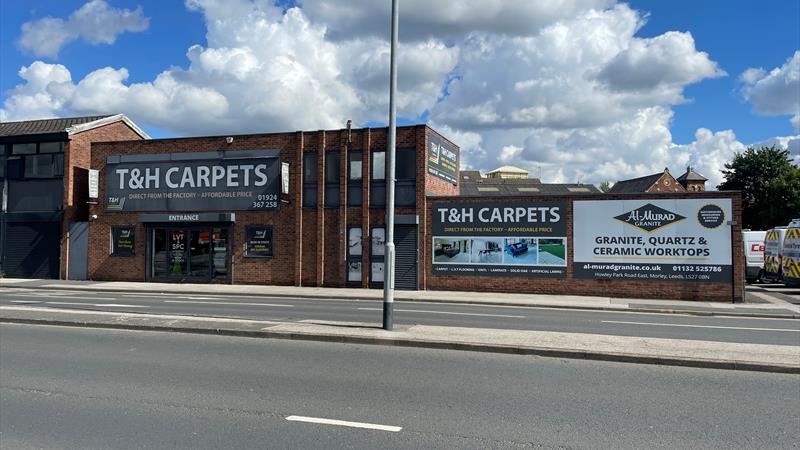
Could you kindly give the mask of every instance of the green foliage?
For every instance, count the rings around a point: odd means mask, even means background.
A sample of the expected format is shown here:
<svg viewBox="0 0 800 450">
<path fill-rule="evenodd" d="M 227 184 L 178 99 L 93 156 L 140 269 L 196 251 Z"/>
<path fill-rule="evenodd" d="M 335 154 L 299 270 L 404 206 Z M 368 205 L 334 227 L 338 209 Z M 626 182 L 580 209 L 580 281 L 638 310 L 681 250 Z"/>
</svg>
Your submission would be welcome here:
<svg viewBox="0 0 800 450">
<path fill-rule="evenodd" d="M 743 208 L 743 228 L 762 230 L 776 226 L 788 224 L 791 219 L 800 217 L 800 167 L 793 165 L 787 150 L 782 150 L 772 146 L 759 149 L 748 148 L 745 152 L 736 154 L 731 162 L 725 164 L 725 168 L 722 172 L 725 180 L 716 187 L 720 190 L 738 190 L 742 192 Z"/>
<path fill-rule="evenodd" d="M 610 190 L 611 186 L 610 182 L 608 181 L 604 181 L 599 185 L 599 189 L 603 192 L 606 193 Z"/>
</svg>

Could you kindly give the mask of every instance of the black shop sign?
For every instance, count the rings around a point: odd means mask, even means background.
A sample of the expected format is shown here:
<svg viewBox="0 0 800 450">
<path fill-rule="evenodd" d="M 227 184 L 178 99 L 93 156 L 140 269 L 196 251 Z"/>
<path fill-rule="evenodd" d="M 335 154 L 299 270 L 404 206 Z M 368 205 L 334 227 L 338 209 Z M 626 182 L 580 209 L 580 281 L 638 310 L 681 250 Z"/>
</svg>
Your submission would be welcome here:
<svg viewBox="0 0 800 450">
<path fill-rule="evenodd" d="M 121 227 L 112 227 L 111 232 L 112 250 L 111 254 L 114 256 L 133 256 L 135 247 L 135 228 L 132 226 L 125 226 Z"/>
<path fill-rule="evenodd" d="M 170 153 L 109 156 L 105 170 L 105 209 L 112 212 L 145 211 L 269 210 L 278 208 L 281 170 L 278 150 L 244 150 L 240 151 Z"/>
<path fill-rule="evenodd" d="M 427 151 L 428 165 L 428 173 L 435 176 L 456 184 L 458 171 L 458 156 L 459 152 L 458 148 L 435 135 L 429 132 L 427 135 L 428 139 L 428 147 Z"/>
<path fill-rule="evenodd" d="M 245 233 L 246 250 L 245 255 L 247 257 L 272 257 L 273 253 L 272 226 L 258 225 L 260 226 L 247 226 Z"/>
</svg>

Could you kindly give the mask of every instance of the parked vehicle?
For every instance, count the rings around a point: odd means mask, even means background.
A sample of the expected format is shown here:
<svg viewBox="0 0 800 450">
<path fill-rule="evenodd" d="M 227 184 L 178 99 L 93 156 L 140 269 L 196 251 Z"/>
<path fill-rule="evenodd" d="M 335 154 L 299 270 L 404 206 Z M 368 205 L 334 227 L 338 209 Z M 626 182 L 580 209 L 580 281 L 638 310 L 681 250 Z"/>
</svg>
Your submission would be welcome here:
<svg viewBox="0 0 800 450">
<path fill-rule="evenodd" d="M 743 242 L 746 267 L 745 276 L 746 282 L 751 283 L 759 281 L 764 277 L 764 258 L 765 240 L 767 233 L 766 231 L 757 231 L 743 230 Z"/>
<path fill-rule="evenodd" d="M 794 219 L 789 225 L 785 235 L 783 243 L 782 266 L 782 272 L 784 283 L 791 286 L 800 285 L 800 219 Z"/>
<path fill-rule="evenodd" d="M 772 280 L 779 281 L 782 279 L 782 266 L 783 244 L 785 234 L 788 227 L 784 226 L 778 226 L 767 231 L 764 243 L 764 277 Z"/>
</svg>

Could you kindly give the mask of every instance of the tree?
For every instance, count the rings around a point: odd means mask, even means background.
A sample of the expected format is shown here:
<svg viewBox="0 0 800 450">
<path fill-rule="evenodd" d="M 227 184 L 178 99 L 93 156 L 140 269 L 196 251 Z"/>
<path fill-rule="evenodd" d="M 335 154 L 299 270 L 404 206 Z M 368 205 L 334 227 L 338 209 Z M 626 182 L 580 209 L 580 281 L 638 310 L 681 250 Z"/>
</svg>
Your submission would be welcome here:
<svg viewBox="0 0 800 450">
<path fill-rule="evenodd" d="M 716 187 L 720 190 L 738 190 L 742 192 L 743 214 L 743 228 L 762 230 L 781 225 L 786 225 L 791 219 L 800 217 L 800 167 L 793 164 L 788 151 L 771 146 L 758 149 L 749 148 L 744 152 L 735 154 L 732 161 L 725 164 L 725 168 L 722 172 L 725 180 Z"/>
<path fill-rule="evenodd" d="M 599 189 L 603 192 L 606 193 L 611 189 L 611 185 L 610 181 L 604 181 L 599 185 Z"/>
</svg>

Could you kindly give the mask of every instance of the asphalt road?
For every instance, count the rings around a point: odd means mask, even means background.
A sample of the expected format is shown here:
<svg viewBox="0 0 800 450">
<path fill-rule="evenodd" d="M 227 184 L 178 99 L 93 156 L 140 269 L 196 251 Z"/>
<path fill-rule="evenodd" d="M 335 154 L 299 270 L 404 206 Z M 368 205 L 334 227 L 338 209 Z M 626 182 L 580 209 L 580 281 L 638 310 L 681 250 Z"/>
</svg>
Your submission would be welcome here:
<svg viewBox="0 0 800 450">
<path fill-rule="evenodd" d="M 576 310 L 549 308 L 504 307 L 411 302 L 395 302 L 395 323 L 487 328 L 569 332 L 626 336 L 634 336 L 783 345 L 800 345 L 800 320 L 748 318 Z M 0 305 L 47 307 L 53 308 L 221 317 L 281 321 L 331 321 L 360 322 L 380 324 L 382 319 L 382 303 L 369 300 L 312 299 L 172 294 L 125 293 L 13 289 L 1 289 L 0 294 Z"/>
<path fill-rule="evenodd" d="M 358 345 L 30 325 L 4 324 L 0 326 L 0 443 L 3 448 L 438 448 L 735 448 L 792 448 L 800 441 L 800 377 L 793 375 L 597 362 L 439 350 L 364 346 Z M 318 423 L 320 418 L 400 428 L 389 431 Z M 292 416 L 308 417 L 312 422 L 286 420 Z"/>
</svg>

